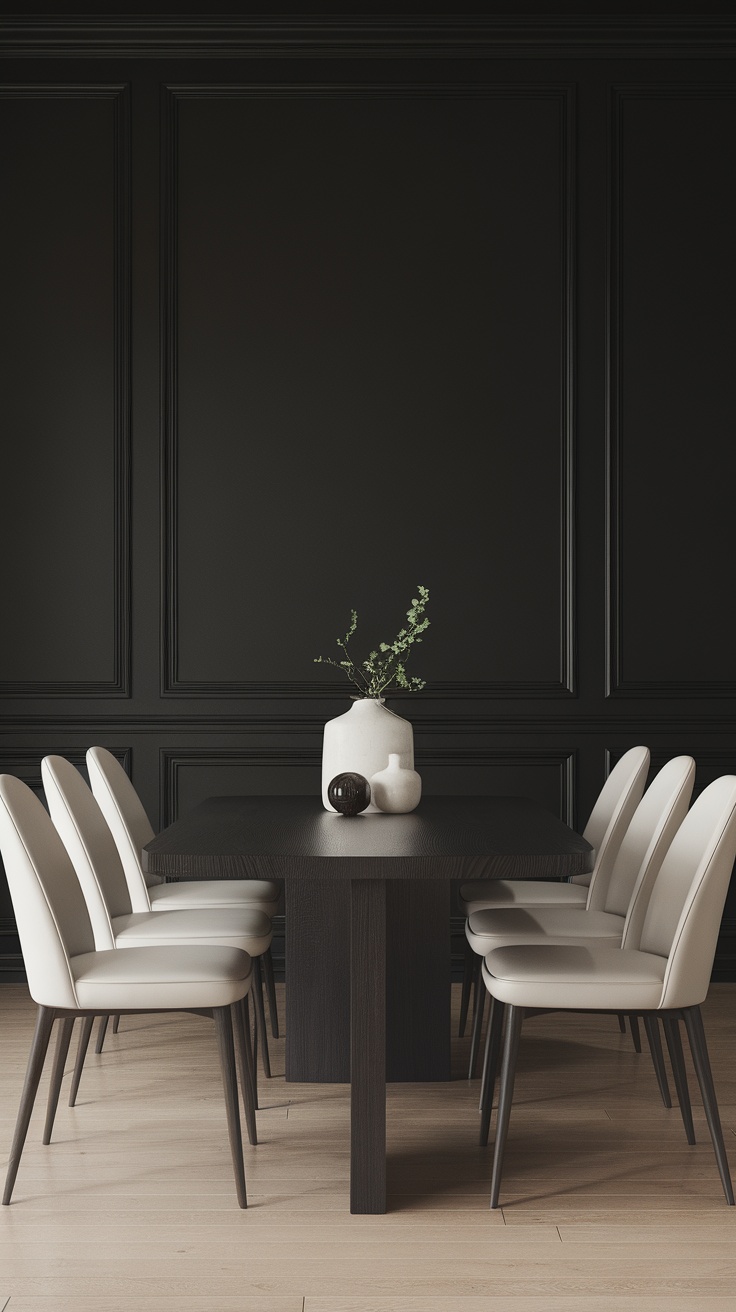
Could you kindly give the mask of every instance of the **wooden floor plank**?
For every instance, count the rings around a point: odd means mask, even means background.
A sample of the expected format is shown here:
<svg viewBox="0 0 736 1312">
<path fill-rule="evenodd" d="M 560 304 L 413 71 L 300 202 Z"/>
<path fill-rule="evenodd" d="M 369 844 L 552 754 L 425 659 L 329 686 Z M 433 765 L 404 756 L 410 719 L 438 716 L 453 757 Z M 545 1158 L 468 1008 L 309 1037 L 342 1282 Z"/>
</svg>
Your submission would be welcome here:
<svg viewBox="0 0 736 1312">
<path fill-rule="evenodd" d="M 149 1297 L 143 1292 L 136 1295 L 134 1308 L 130 1303 L 122 1303 L 119 1295 L 65 1296 L 56 1294 L 44 1295 L 14 1294 L 6 1312 L 120 1312 L 123 1307 L 131 1312 L 214 1312 L 210 1296 L 190 1296 L 179 1294 L 170 1297 L 161 1292 Z M 219 1295 L 216 1312 L 303 1312 L 304 1301 L 301 1296 L 237 1295 Z M 0 1312 L 5 1311 L 0 1301 Z"/>
<path fill-rule="evenodd" d="M 552 1295 L 499 1297 L 495 1295 L 482 1296 L 429 1298 L 425 1297 L 390 1298 L 360 1297 L 356 1298 L 310 1297 L 306 1299 L 304 1312 L 734 1312 L 734 1299 L 729 1296 L 674 1295 L 641 1297 L 637 1295 L 627 1296 L 590 1295 L 586 1293 L 579 1296 L 569 1294 L 559 1297 Z"/>
<path fill-rule="evenodd" d="M 12 1291 L 11 1302 L 14 1295 L 99 1295 L 131 1300 L 163 1294 L 209 1296 L 215 1309 L 220 1298 L 241 1289 L 244 1295 L 291 1296 L 297 1281 L 307 1297 L 351 1298 L 359 1290 L 372 1297 L 395 1299 L 409 1296 L 455 1298 L 494 1294 L 495 1298 L 637 1295 L 641 1297 L 687 1295 L 694 1297 L 733 1297 L 734 1267 L 723 1261 L 716 1272 L 699 1263 L 689 1266 L 685 1261 L 671 1272 L 659 1271 L 646 1264 L 631 1271 L 617 1263 L 571 1263 L 552 1273 L 542 1264 L 499 1263 L 494 1267 L 480 1261 L 471 1269 L 448 1271 L 438 1266 L 422 1273 L 398 1262 L 385 1271 L 378 1262 L 327 1263 L 322 1256 L 309 1265 L 286 1263 L 283 1268 L 257 1264 L 207 1270 L 165 1266 L 155 1273 L 130 1261 L 111 1270 L 59 1271 L 10 1269 L 3 1277 Z"/>
</svg>

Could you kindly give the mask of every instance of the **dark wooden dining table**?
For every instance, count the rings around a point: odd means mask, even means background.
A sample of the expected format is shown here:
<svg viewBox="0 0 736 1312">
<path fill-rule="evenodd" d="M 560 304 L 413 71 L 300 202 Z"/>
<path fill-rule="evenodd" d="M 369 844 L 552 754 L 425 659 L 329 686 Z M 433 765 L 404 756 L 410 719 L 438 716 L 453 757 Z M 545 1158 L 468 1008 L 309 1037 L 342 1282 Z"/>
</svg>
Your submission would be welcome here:
<svg viewBox="0 0 736 1312">
<path fill-rule="evenodd" d="M 423 797 L 416 811 L 402 815 L 376 813 L 347 817 L 325 811 L 318 798 L 298 796 L 228 796 L 208 799 L 177 820 L 147 845 L 143 853 L 144 870 L 169 879 L 284 879 L 286 890 L 286 1079 L 351 1082 L 351 1145 L 350 1206 L 353 1213 L 381 1213 L 386 1211 L 386 1080 L 441 1080 L 450 1078 L 450 893 L 452 881 L 506 878 L 560 878 L 590 871 L 595 856 L 588 842 L 531 798 L 501 796 Z"/>
</svg>

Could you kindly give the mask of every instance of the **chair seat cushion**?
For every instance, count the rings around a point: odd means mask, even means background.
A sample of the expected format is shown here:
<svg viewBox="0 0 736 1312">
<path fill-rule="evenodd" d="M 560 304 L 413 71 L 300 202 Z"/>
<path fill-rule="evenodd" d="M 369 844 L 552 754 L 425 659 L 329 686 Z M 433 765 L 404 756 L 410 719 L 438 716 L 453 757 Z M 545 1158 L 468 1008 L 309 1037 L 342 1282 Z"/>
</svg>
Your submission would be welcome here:
<svg viewBox="0 0 736 1312">
<path fill-rule="evenodd" d="M 467 916 L 480 909 L 520 906 L 544 905 L 585 907 L 588 895 L 588 888 L 578 884 L 555 881 L 525 880 L 479 880 L 467 882 L 460 887 L 459 899 L 461 908 Z"/>
<path fill-rule="evenodd" d="M 588 944 L 584 945 L 520 945 L 498 948 L 488 953 L 483 964 L 483 978 L 490 993 L 501 1001 L 512 1005 L 553 1009 L 558 1008 L 608 1009 L 618 1011 L 655 1009 L 659 1006 L 667 962 L 665 958 L 631 949 L 614 948 Z"/>
<path fill-rule="evenodd" d="M 135 1008 L 157 1010 L 169 1008 L 203 1008 L 231 1005 L 249 992 L 253 964 L 247 953 L 236 948 L 201 946 L 191 947 L 165 946 L 91 952 L 71 958 L 71 971 L 80 1008 L 112 1013 L 119 1009 Z"/>
<path fill-rule="evenodd" d="M 245 905 L 255 905 L 268 916 L 275 915 L 279 904 L 281 888 L 279 882 L 262 880 L 197 880 L 149 885 L 148 892 L 152 910 L 163 910 L 238 907 Z"/>
<path fill-rule="evenodd" d="M 512 907 L 479 910 L 473 913 L 466 923 L 466 937 L 474 952 L 484 956 L 493 949 L 513 944 L 559 942 L 582 939 L 605 941 L 610 946 L 620 946 L 625 921 L 621 916 L 601 911 L 588 911 L 583 908 L 571 907 L 541 906 L 528 908 Z"/>
<path fill-rule="evenodd" d="M 270 918 L 258 908 L 244 906 L 239 908 L 201 909 L 134 913 L 115 917 L 112 923 L 116 946 L 122 948 L 178 944 L 209 944 L 242 949 L 252 956 L 260 956 L 271 945 L 272 929 Z"/>
</svg>

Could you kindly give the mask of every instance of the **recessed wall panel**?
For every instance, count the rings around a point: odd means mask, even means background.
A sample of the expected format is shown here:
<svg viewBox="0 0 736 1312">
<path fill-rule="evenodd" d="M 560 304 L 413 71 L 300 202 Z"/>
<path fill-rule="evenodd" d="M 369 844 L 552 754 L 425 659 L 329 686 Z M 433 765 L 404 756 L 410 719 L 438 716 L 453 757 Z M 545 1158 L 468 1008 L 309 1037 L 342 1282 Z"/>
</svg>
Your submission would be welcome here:
<svg viewBox="0 0 736 1312">
<path fill-rule="evenodd" d="M 568 388 L 569 204 L 567 98 L 561 90 L 515 93 L 277 92 L 172 90 L 168 395 L 168 688 L 210 693 L 323 686 L 330 672 L 314 668 L 315 655 L 336 655 L 354 606 L 361 624 L 353 644 L 359 656 L 396 635 L 418 582 L 430 587 L 432 627 L 410 663 L 432 686 L 558 692 L 569 683 L 569 467 Z"/>
<path fill-rule="evenodd" d="M 716 87 L 622 91 L 614 100 L 613 352 L 612 425 L 613 498 L 612 689 L 653 694 L 734 693 L 733 649 L 736 642 L 735 612 L 723 590 L 723 569 L 733 557 L 732 505 L 736 474 L 733 377 L 736 354 L 736 173 L 733 166 L 733 144 L 736 137 L 736 95 Z"/>
<path fill-rule="evenodd" d="M 3 475 L 0 484 L 0 517 L 3 545 L 0 574 L 6 640 L 0 645 L 0 690 L 11 694 L 120 693 L 127 688 L 127 464 L 127 281 L 124 92 L 119 88 L 0 88 L 0 172 L 3 194 L 0 218 L 3 311 L 0 320 L 0 387 L 2 391 Z"/>
<path fill-rule="evenodd" d="M 235 749 L 162 749 L 161 754 L 161 785 L 162 811 L 165 825 L 209 797 L 227 795 L 319 795 L 320 755 L 309 751 L 281 753 Z M 575 753 L 553 751 L 484 751 L 478 752 L 425 752 L 417 762 L 426 795 L 500 795 L 532 797 L 571 824 L 574 793 Z"/>
</svg>

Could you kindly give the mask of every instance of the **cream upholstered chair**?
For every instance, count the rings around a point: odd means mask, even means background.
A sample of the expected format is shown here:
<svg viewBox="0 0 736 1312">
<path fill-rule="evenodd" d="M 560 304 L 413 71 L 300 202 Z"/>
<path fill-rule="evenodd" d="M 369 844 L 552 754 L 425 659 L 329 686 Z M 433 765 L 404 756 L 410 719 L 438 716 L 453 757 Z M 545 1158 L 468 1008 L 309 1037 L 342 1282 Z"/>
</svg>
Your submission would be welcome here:
<svg viewBox="0 0 736 1312">
<path fill-rule="evenodd" d="M 736 853 L 736 776 L 724 776 L 712 783 L 693 804 L 669 847 L 652 890 L 637 946 L 615 947 L 591 944 L 527 944 L 494 949 L 483 962 L 483 980 L 494 1001 L 494 1008 L 507 1012 L 491 1189 L 491 1208 L 497 1208 L 521 1027 L 525 1010 L 630 1011 L 665 1020 L 679 1031 L 679 1021 L 684 1020 L 726 1200 L 732 1206 L 734 1198 L 699 1005 L 706 999 L 721 917 Z M 486 1082 L 482 1112 L 482 1138 L 490 1122 L 493 1078 Z"/>
<path fill-rule="evenodd" d="M 133 912 L 254 906 L 272 918 L 279 905 L 281 886 L 279 882 L 260 880 L 202 880 L 168 883 L 143 871 L 141 860 L 142 849 L 155 835 L 143 805 L 128 775 L 114 756 L 105 747 L 93 746 L 85 754 L 91 788 L 113 836 L 126 877 Z M 256 987 L 260 987 L 260 969 L 262 961 L 273 1037 L 279 1037 L 272 957 L 270 947 L 255 961 Z"/>
<path fill-rule="evenodd" d="M 460 904 L 466 915 L 485 907 L 544 905 L 585 906 L 588 900 L 586 885 L 593 885 L 614 859 L 634 811 L 643 794 L 650 761 L 650 752 L 645 746 L 636 746 L 627 751 L 614 767 L 604 784 L 582 834 L 595 850 L 595 867 L 589 876 L 577 876 L 574 883 L 542 880 L 480 880 L 467 882 L 460 887 Z"/>
<path fill-rule="evenodd" d="M 51 817 L 72 861 L 88 907 L 98 950 L 176 944 L 222 945 L 247 951 L 252 959 L 260 956 L 270 945 L 272 934 L 271 920 L 264 912 L 253 906 L 136 912 L 132 910 L 128 886 L 113 838 L 94 796 L 79 771 L 61 756 L 47 756 L 41 763 L 42 778 Z M 76 1094 L 91 1026 L 89 1019 L 83 1030 L 72 1086 L 72 1102 Z M 255 988 L 256 1020 L 265 1054 L 268 1048 L 261 991 Z"/>
<path fill-rule="evenodd" d="M 204 1009 L 214 1016 L 220 1055 L 234 1173 L 240 1207 L 246 1207 L 246 1191 L 234 1060 L 233 1027 L 235 1023 L 247 1115 L 254 1120 L 251 1082 L 244 1069 L 249 1047 L 240 1028 L 241 1004 L 251 986 L 252 972 L 250 956 L 238 948 L 215 946 L 135 947 L 128 951 L 96 950 L 91 920 L 71 861 L 41 802 L 22 781 L 6 774 L 0 777 L 0 847 L 7 874 L 31 996 L 39 1007 L 8 1167 L 2 1204 L 10 1203 L 52 1029 L 59 1019 L 44 1142 L 49 1142 L 74 1017 L 108 1011 L 131 1012 Z"/>
<path fill-rule="evenodd" d="M 479 880 L 467 882 L 460 887 L 459 900 L 466 917 L 482 909 L 540 906 L 590 908 L 597 909 L 603 905 L 603 898 L 594 890 L 598 881 L 605 883 L 632 816 L 643 794 L 650 762 L 650 751 L 641 745 L 627 751 L 614 767 L 605 782 L 582 834 L 595 850 L 595 865 L 590 875 L 577 876 L 570 882 L 530 880 Z M 464 1033 L 474 965 L 479 965 L 472 956 L 466 959 L 461 1006 L 460 1035 Z M 477 986 L 475 998 L 476 1011 L 483 992 Z"/>
<path fill-rule="evenodd" d="M 669 845 L 688 811 L 695 780 L 695 762 L 691 756 L 679 756 L 664 765 L 644 794 L 633 815 L 613 863 L 601 878 L 598 888 L 600 908 L 548 905 L 483 909 L 471 913 L 467 921 L 466 936 L 473 951 L 482 957 L 495 948 L 514 944 L 592 939 L 619 947 L 624 936 L 638 938 L 653 884 Z"/>
<path fill-rule="evenodd" d="M 631 819 L 614 861 L 599 873 L 596 891 L 602 909 L 558 906 L 517 906 L 477 910 L 466 921 L 466 936 L 472 951 L 482 958 L 495 948 L 521 944 L 553 942 L 596 942 L 618 947 L 623 942 L 637 942 L 654 882 L 670 844 L 688 810 L 695 780 L 695 763 L 692 757 L 680 756 L 666 763 L 644 794 Z M 664 1067 L 659 1058 L 659 1031 L 648 1025 L 647 1032 L 663 1097 L 668 1104 L 669 1095 L 662 1083 Z M 485 994 L 483 989 L 476 1013 L 482 1013 Z M 479 1028 L 479 1023 L 474 1028 L 474 1039 L 477 1047 Z"/>
</svg>

